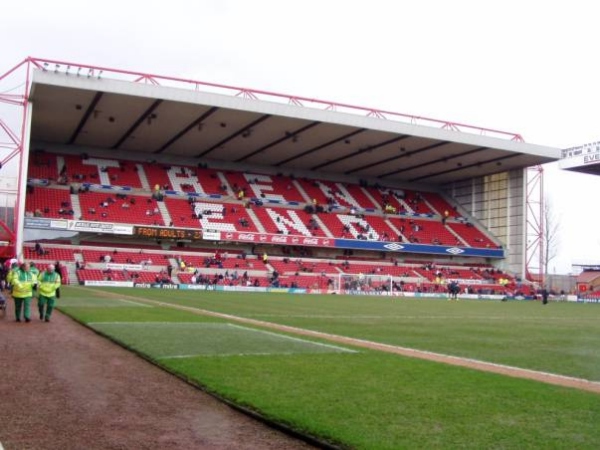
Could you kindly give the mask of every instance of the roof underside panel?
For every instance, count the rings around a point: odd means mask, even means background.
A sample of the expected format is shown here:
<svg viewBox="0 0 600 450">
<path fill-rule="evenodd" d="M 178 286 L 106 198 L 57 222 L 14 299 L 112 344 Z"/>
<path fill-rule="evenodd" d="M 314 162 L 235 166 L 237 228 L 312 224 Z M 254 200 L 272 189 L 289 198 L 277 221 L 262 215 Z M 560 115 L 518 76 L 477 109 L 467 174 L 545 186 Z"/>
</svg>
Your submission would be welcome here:
<svg viewBox="0 0 600 450">
<path fill-rule="evenodd" d="M 42 85 L 36 87 L 36 94 L 39 94 L 33 105 L 32 139 L 57 143 L 67 144 L 84 116 L 86 109 L 94 99 L 96 92 L 92 91 L 73 90 L 68 88 L 59 88 Z"/>
<path fill-rule="evenodd" d="M 472 134 L 338 112 L 160 86 L 106 79 L 98 79 L 43 72 L 35 72 L 30 99 L 33 107 L 31 141 L 108 148 L 121 153 L 126 151 L 224 161 L 286 169 L 318 171 L 399 182 L 416 182 L 434 185 L 536 165 L 556 160 L 560 151 L 556 149 Z"/>
<path fill-rule="evenodd" d="M 163 102 L 147 117 L 146 117 L 127 139 L 119 146 L 119 149 L 142 152 L 168 152 L 173 146 L 177 145 L 177 138 L 179 133 L 191 124 L 189 123 L 200 117 L 208 111 L 210 107 L 185 103 Z M 190 129 L 186 131 L 192 135 L 196 130 Z M 179 139 L 186 137 L 182 135 Z"/>
</svg>

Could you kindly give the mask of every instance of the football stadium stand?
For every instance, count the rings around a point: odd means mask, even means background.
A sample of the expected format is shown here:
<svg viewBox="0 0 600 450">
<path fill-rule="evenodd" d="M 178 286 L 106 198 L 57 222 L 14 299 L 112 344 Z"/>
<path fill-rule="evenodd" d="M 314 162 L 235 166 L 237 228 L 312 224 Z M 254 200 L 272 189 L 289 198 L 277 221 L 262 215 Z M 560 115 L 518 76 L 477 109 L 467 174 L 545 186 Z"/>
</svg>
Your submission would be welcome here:
<svg viewBox="0 0 600 450">
<path fill-rule="evenodd" d="M 24 248 L 23 257 L 40 264 L 58 262 L 65 279 L 73 283 L 149 287 L 179 284 L 181 288 L 250 287 L 303 289 L 320 292 L 338 292 L 341 285 L 356 277 L 370 277 L 377 289 L 408 293 L 443 293 L 449 280 L 457 280 L 466 294 L 524 295 L 532 289 L 515 274 L 526 274 L 523 224 L 506 218 L 522 216 L 526 167 L 556 160 L 550 148 L 525 143 L 518 134 L 278 94 L 249 95 L 223 86 L 213 93 L 207 83 L 161 77 L 104 68 L 102 78 L 89 67 L 87 77 L 71 76 L 55 63 L 55 71 L 47 71 L 45 61 L 28 59 L 32 65 L 30 107 L 23 116 L 30 129 L 16 134 L 28 137 L 20 178 L 27 177 L 26 195 L 18 196 L 14 248 Z"/>
</svg>

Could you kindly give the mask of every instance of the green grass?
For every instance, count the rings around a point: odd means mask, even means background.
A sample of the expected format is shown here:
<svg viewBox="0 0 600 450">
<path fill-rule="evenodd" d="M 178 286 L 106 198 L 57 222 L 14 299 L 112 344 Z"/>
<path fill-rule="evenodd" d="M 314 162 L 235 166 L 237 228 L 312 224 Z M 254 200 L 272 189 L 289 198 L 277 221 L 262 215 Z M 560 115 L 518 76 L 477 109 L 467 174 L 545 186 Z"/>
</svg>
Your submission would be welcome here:
<svg viewBox="0 0 600 450">
<path fill-rule="evenodd" d="M 462 301 L 454 302 L 431 299 L 393 299 L 382 297 L 262 294 L 240 294 L 216 292 L 185 292 L 125 289 L 112 291 L 134 296 L 298 327 L 313 330 L 423 350 L 436 352 L 592 380 L 600 381 L 600 352 L 597 347 L 600 339 L 600 306 L 593 304 L 552 303 L 543 307 L 539 302 Z"/>
<path fill-rule="evenodd" d="M 314 342 L 268 331 L 245 327 L 229 323 L 175 322 L 141 322 L 103 322 L 89 323 L 93 328 L 122 342 L 140 352 L 158 358 L 180 358 L 184 356 L 215 356 L 311 353 L 351 352 L 355 351 L 337 346 Z"/>
<path fill-rule="evenodd" d="M 65 306 L 67 302 L 93 301 L 101 296 L 89 290 L 65 289 L 64 311 L 141 353 L 175 372 L 228 399 L 296 429 L 352 448 L 369 449 L 433 448 L 562 449 L 597 449 L 600 442 L 600 395 L 374 351 L 315 353 L 308 342 L 301 353 L 285 350 L 291 341 L 271 333 L 265 342 L 261 333 L 245 330 L 239 335 L 229 333 L 225 320 L 162 307 Z M 134 296 L 348 336 L 571 375 L 590 374 L 599 379 L 600 306 L 596 305 L 554 304 L 543 307 L 538 303 L 467 301 L 455 303 L 433 300 L 415 300 L 359 297 L 263 295 L 145 290 L 110 290 L 128 297 Z M 177 351 L 188 351 L 190 343 L 206 349 L 188 358 L 160 359 Z M 251 354 L 262 346 L 264 355 Z M 112 322 L 141 322 L 132 325 Z M 163 326 L 167 333 L 156 331 Z"/>
</svg>

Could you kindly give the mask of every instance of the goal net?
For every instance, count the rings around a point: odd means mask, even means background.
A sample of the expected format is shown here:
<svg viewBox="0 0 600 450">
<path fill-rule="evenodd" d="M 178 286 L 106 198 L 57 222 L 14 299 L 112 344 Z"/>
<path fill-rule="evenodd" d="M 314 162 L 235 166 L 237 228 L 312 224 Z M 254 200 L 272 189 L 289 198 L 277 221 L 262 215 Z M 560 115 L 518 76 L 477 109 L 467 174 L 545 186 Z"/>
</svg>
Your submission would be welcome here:
<svg viewBox="0 0 600 450">
<path fill-rule="evenodd" d="M 340 273 L 337 281 L 336 292 L 339 294 L 364 295 L 392 295 L 393 289 L 393 277 L 390 275 L 376 275 L 354 274 L 342 274 Z"/>
</svg>

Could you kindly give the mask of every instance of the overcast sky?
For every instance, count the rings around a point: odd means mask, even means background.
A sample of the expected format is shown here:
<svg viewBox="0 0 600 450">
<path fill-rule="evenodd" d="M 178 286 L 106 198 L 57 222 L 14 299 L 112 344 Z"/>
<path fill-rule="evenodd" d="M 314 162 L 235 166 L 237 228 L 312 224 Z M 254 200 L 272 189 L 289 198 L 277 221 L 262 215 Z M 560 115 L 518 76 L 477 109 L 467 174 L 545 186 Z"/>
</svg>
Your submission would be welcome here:
<svg viewBox="0 0 600 450">
<path fill-rule="evenodd" d="M 582 0 L 537 2 L 523 0 L 487 1 L 448 0 L 394 1 L 314 0 L 292 1 L 272 0 L 120 1 L 76 2 L 59 0 L 19 2 L 12 0 L 3 5 L 3 25 L 0 29 L 1 73 L 30 56 L 183 77 L 354 104 L 520 133 L 527 142 L 563 148 L 600 140 L 600 116 L 594 105 L 600 104 L 600 85 L 597 71 L 598 24 L 595 2 Z M 561 223 L 559 256 L 549 265 L 559 273 L 570 272 L 572 259 L 600 261 L 599 209 L 600 178 L 558 171 L 555 165 L 545 166 L 545 190 Z"/>
</svg>

